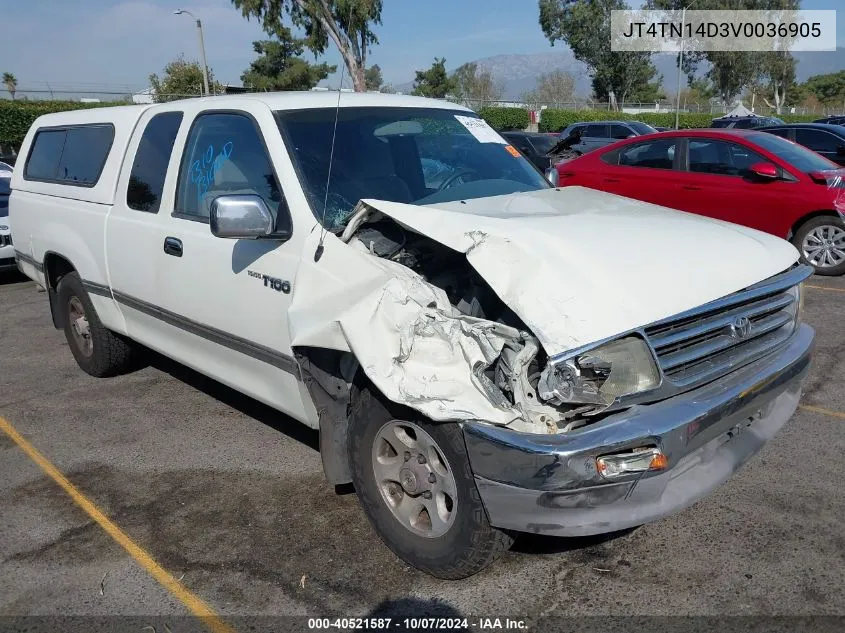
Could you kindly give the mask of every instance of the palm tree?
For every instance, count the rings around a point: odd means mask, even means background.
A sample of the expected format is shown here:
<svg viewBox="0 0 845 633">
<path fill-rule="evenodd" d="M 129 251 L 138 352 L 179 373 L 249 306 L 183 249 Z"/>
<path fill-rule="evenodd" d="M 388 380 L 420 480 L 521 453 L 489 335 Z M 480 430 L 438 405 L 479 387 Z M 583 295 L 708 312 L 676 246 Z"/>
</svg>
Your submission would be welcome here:
<svg viewBox="0 0 845 633">
<path fill-rule="evenodd" d="M 13 74 L 8 72 L 4 72 L 2 77 L 2 81 L 5 86 L 6 90 L 10 93 L 12 99 L 14 100 L 17 87 L 17 79 Z"/>
</svg>

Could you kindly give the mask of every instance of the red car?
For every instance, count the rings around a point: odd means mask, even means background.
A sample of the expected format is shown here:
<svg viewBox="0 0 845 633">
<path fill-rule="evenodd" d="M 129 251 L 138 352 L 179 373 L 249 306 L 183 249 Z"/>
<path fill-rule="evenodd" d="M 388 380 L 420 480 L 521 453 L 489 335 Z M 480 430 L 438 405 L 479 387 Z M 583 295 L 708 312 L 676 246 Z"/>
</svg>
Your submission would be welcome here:
<svg viewBox="0 0 845 633">
<path fill-rule="evenodd" d="M 668 131 L 624 140 L 556 165 L 561 186 L 583 186 L 747 226 L 788 239 L 798 248 L 804 260 L 815 267 L 818 274 L 837 275 L 845 273 L 845 224 L 840 213 L 845 213 L 845 169 L 804 147 L 768 133 L 750 130 L 703 130 Z"/>
</svg>

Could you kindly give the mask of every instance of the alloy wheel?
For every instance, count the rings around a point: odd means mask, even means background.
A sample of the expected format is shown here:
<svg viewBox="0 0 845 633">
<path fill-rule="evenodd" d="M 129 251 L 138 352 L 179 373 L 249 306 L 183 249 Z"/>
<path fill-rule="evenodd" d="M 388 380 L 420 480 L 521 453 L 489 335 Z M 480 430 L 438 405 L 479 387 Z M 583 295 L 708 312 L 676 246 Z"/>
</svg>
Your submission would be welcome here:
<svg viewBox="0 0 845 633">
<path fill-rule="evenodd" d="M 436 538 L 446 533 L 454 522 L 457 511 L 457 487 L 450 465 L 434 439 L 418 425 L 408 421 L 392 420 L 381 427 L 376 435 L 372 450 L 372 461 L 377 486 L 383 499 L 393 515 L 405 528 L 418 535 L 428 538 Z"/>
<path fill-rule="evenodd" d="M 815 228 L 805 235 L 802 245 L 802 251 L 805 258 L 809 263 L 818 268 L 827 268 L 840 265 L 845 261 L 845 230 L 835 225 L 823 225 Z"/>
</svg>

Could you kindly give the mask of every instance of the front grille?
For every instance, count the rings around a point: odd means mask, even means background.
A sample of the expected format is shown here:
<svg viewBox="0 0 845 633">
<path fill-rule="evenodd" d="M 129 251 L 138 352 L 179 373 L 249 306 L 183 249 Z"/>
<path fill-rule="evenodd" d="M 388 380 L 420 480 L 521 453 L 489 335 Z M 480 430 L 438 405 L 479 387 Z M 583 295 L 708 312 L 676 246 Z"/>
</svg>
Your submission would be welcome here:
<svg viewBox="0 0 845 633">
<path fill-rule="evenodd" d="M 715 379 L 763 356 L 784 342 L 794 332 L 798 310 L 798 292 L 796 286 L 789 285 L 796 275 L 792 270 L 764 283 L 736 293 L 695 310 L 649 326 L 644 330 L 649 342 L 655 351 L 660 366 L 666 379 L 677 387 L 686 388 Z"/>
<path fill-rule="evenodd" d="M 11 234 L 0 234 L 0 247 L 11 246 L 13 245 L 12 238 Z"/>
</svg>

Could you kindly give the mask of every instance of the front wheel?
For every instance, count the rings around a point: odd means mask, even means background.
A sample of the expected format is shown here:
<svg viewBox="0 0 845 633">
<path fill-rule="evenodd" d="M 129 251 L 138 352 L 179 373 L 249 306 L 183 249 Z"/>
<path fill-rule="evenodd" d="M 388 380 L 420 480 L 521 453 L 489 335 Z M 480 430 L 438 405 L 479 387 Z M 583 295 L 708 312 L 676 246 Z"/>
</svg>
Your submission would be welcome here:
<svg viewBox="0 0 845 633">
<path fill-rule="evenodd" d="M 364 511 L 384 543 L 405 562 L 436 577 L 447 579 L 459 579 L 475 574 L 489 565 L 512 544 L 512 537 L 490 526 L 472 474 L 461 430 L 455 423 L 432 423 L 405 409 L 393 415 L 379 397 L 366 388 L 356 392 L 349 427 L 349 455 L 355 488 Z"/>
<path fill-rule="evenodd" d="M 800 227 L 793 237 L 793 243 L 801 254 L 802 260 L 815 268 L 816 275 L 835 276 L 845 274 L 845 223 L 839 218 L 832 216 L 819 216 L 809 220 Z"/>
</svg>

